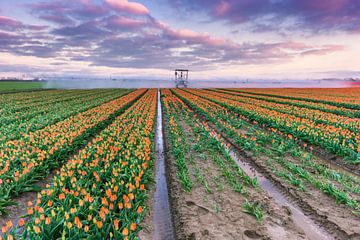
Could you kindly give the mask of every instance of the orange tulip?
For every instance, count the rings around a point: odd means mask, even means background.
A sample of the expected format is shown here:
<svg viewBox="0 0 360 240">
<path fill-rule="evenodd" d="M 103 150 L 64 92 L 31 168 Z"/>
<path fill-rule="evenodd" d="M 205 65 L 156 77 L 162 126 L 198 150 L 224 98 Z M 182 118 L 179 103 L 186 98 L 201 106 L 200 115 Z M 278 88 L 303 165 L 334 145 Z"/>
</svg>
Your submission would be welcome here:
<svg viewBox="0 0 360 240">
<path fill-rule="evenodd" d="M 127 228 L 124 228 L 122 232 L 123 235 L 126 236 L 127 236 L 129 232 Z"/>
<path fill-rule="evenodd" d="M 135 230 L 137 225 L 135 224 L 137 223 L 132 223 L 130 227 L 130 230 L 133 231 Z"/>
<path fill-rule="evenodd" d="M 37 226 L 33 226 L 33 229 L 36 234 L 39 234 L 41 231 L 39 227 Z"/>
</svg>

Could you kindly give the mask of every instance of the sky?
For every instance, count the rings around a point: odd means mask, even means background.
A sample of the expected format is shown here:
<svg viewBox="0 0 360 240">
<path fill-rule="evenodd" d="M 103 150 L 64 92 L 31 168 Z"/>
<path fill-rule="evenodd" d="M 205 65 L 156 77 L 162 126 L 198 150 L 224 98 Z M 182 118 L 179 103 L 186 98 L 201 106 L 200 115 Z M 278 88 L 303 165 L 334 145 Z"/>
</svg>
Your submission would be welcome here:
<svg viewBox="0 0 360 240">
<path fill-rule="evenodd" d="M 0 76 L 50 76 L 115 77 L 149 79 L 172 79 L 174 68 L 185 68 L 190 70 L 190 78 L 199 79 L 220 79 L 224 80 L 251 79 L 299 79 L 360 77 L 360 0 L 183 0 L 136 1 L 118 0 L 0 0 Z"/>
</svg>

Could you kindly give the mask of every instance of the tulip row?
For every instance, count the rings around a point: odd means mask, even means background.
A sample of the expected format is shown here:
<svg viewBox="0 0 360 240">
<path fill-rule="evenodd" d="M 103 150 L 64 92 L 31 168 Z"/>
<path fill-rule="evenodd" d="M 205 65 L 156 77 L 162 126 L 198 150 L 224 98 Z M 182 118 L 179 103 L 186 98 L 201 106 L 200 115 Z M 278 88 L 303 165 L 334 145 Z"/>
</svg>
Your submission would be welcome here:
<svg viewBox="0 0 360 240">
<path fill-rule="evenodd" d="M 0 112 L 3 116 L 0 123 L 4 123 L 7 121 L 24 118 L 29 115 L 46 110 L 49 106 L 53 106 L 58 103 L 75 100 L 78 98 L 82 99 L 81 98 L 93 95 L 97 94 L 95 93 L 101 94 L 105 93 L 105 90 L 100 91 L 98 90 L 82 90 L 78 92 L 70 92 L 72 93 L 64 92 L 63 94 L 59 95 L 48 94 L 46 98 L 42 98 L 42 102 L 32 102 L 30 99 L 29 102 L 25 100 L 20 103 L 16 101 L 6 104 L 1 107 Z"/>
<path fill-rule="evenodd" d="M 74 94 L 68 99 L 64 99 L 56 103 L 46 103 L 39 107 L 32 108 L 28 108 L 25 110 L 18 110 L 22 112 L 20 114 L 17 109 L 14 114 L 3 114 L 7 117 L 0 117 L 0 130 L 3 134 L 0 138 L 0 142 L 4 142 L 10 140 L 19 138 L 23 135 L 33 131 L 37 130 L 78 113 L 95 107 L 99 105 L 120 97 L 130 91 L 126 90 L 108 90 L 106 91 L 94 91 L 93 93 L 81 94 L 80 95 Z"/>
<path fill-rule="evenodd" d="M 190 176 L 186 155 L 189 151 L 189 147 L 186 143 L 184 133 L 179 123 L 179 117 L 181 109 L 172 98 L 173 97 L 169 90 L 161 90 L 162 97 L 162 101 L 164 108 L 166 123 L 166 127 L 170 136 L 171 146 L 170 150 L 171 154 L 175 157 L 175 163 L 178 171 L 177 176 L 181 184 L 182 188 L 186 191 L 190 192 L 193 186 L 193 182 Z"/>
<path fill-rule="evenodd" d="M 360 88 L 348 88 L 332 89 L 330 92 L 329 89 L 292 89 L 282 89 L 245 89 L 245 91 L 249 93 L 262 95 L 267 96 L 277 97 L 287 99 L 301 100 L 311 102 L 321 103 L 336 106 L 352 109 L 360 110 Z"/>
<path fill-rule="evenodd" d="M 50 101 L 55 101 L 59 98 L 67 98 L 73 96 L 77 92 L 80 94 L 84 94 L 93 92 L 95 90 L 45 90 L 47 91 L 33 92 L 20 93 L 6 94 L 0 95 L 0 99 L 1 101 L 0 105 L 0 109 L 7 108 L 14 108 L 12 109 L 20 108 L 24 108 L 36 106 L 38 104 L 42 104 L 45 100 L 45 102 Z"/>
<path fill-rule="evenodd" d="M 33 182 L 46 176 L 50 170 L 58 166 L 66 159 L 69 154 L 73 153 L 80 147 L 85 144 L 92 135 L 105 127 L 119 114 L 145 93 L 145 89 L 139 89 L 127 95 L 99 106 L 78 114 L 52 125 L 50 125 L 40 130 L 25 135 L 19 139 L 6 142 L 0 149 L 0 211 L 5 211 L 4 206 L 8 205 L 12 196 L 17 195 L 22 192 L 33 190 L 32 185 Z"/>
<path fill-rule="evenodd" d="M 255 125 L 248 123 L 247 119 L 211 101 L 181 90 L 173 90 L 177 95 L 193 108 L 197 112 L 205 117 L 208 121 L 212 123 L 221 131 L 231 138 L 240 147 L 248 151 L 256 158 L 261 155 L 261 162 L 265 162 L 268 164 L 268 168 L 276 175 L 295 186 L 304 191 L 309 185 L 334 198 L 336 202 L 345 204 L 357 213 L 360 209 L 360 206 L 356 199 L 360 196 L 359 180 L 345 173 L 341 173 L 328 167 L 321 162 L 309 153 L 301 148 L 291 139 L 281 136 L 271 131 L 265 131 Z M 265 161 L 264 159 L 269 158 Z"/>
<path fill-rule="evenodd" d="M 315 123 L 344 128 L 349 130 L 351 132 L 360 132 L 360 122 L 356 119 L 344 116 L 340 116 L 336 114 L 325 112 L 319 110 L 315 110 L 297 106 L 284 104 L 266 100 L 236 94 L 233 94 L 226 92 L 225 93 L 216 91 L 206 91 L 217 96 L 226 98 L 244 103 L 248 103 L 260 107 L 286 114 L 290 114 L 296 117 L 310 119 Z"/>
<path fill-rule="evenodd" d="M 227 98 L 201 90 L 189 90 L 189 92 L 210 100 L 239 114 L 244 116 L 248 119 L 275 129 L 298 138 L 315 145 L 319 145 L 324 148 L 332 152 L 346 157 L 345 159 L 354 164 L 358 164 L 360 161 L 360 136 L 359 132 L 354 132 L 342 127 L 317 123 L 311 119 L 297 117 L 291 114 L 287 114 L 265 108 L 258 105 L 254 105 L 251 101 L 241 102 Z"/>
<path fill-rule="evenodd" d="M 25 109 L 27 105 L 31 105 L 40 104 L 48 99 L 55 99 L 58 97 L 68 96 L 73 94 L 80 90 L 45 90 L 43 91 L 31 92 L 27 92 L 8 94 L 0 94 L 0 109 L 5 108 L 20 108 L 25 107 Z"/>
<path fill-rule="evenodd" d="M 240 96 L 271 102 L 304 108 L 319 110 L 323 112 L 333 113 L 342 116 L 346 116 L 352 118 L 360 118 L 360 110 L 350 109 L 343 107 L 336 106 L 317 102 L 311 102 L 304 100 L 285 99 L 281 97 L 265 95 L 249 92 L 245 90 L 225 89 L 219 89 L 215 90 L 223 93 L 228 93 Z"/>
</svg>

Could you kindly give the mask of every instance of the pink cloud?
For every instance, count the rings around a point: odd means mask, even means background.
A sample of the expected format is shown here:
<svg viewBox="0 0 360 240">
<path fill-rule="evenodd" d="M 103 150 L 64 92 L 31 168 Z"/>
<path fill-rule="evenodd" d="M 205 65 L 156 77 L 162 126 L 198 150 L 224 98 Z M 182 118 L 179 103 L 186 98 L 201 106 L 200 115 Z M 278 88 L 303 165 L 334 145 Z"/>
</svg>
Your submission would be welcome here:
<svg viewBox="0 0 360 240">
<path fill-rule="evenodd" d="M 163 31 L 164 35 L 171 38 L 179 40 L 184 40 L 189 42 L 190 43 L 195 43 L 204 44 L 212 46 L 224 46 L 228 45 L 228 46 L 232 45 L 232 44 L 224 39 L 211 37 L 208 33 L 201 33 L 197 32 L 187 29 L 181 29 L 177 30 L 172 28 L 168 25 L 164 23 L 159 21 L 155 21 L 154 23 L 156 27 Z"/>
<path fill-rule="evenodd" d="M 124 11 L 133 14 L 141 15 L 145 15 L 149 14 L 149 10 L 143 5 L 140 3 L 134 2 L 130 2 L 127 0 L 105 0 L 106 3 L 115 10 L 120 11 Z"/>
<path fill-rule="evenodd" d="M 109 19 L 109 22 L 111 25 L 123 27 L 137 27 L 144 26 L 148 23 L 146 21 L 142 20 L 129 18 L 121 16 L 114 16 Z"/>
<path fill-rule="evenodd" d="M 286 42 L 279 44 L 279 47 L 286 49 L 293 50 L 303 50 L 311 48 L 312 47 L 308 45 L 303 43 L 290 41 L 288 42 Z"/>
<path fill-rule="evenodd" d="M 0 16 L 0 29 L 2 26 L 14 28 L 19 28 L 23 27 L 23 24 L 20 22 L 16 20 L 12 19 L 8 17 L 2 16 Z"/>
<path fill-rule="evenodd" d="M 208 34 L 202 33 L 198 33 L 188 29 L 184 29 L 176 30 L 169 28 L 168 27 L 167 32 L 168 34 L 172 36 L 177 38 L 188 39 L 197 39 L 208 38 L 209 36 Z"/>
</svg>

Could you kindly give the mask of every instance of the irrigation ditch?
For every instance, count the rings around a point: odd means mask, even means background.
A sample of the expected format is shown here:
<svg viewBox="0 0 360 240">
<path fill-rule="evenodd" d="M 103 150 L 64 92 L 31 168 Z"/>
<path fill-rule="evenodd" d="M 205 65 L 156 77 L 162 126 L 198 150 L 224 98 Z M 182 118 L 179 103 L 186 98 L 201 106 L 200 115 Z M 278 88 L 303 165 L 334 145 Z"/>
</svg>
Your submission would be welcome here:
<svg viewBox="0 0 360 240">
<path fill-rule="evenodd" d="M 157 109 L 156 139 L 156 173 L 155 178 L 156 182 L 154 195 L 153 198 L 153 227 L 154 231 L 153 235 L 153 239 L 160 240 L 174 240 L 175 238 L 173 225 L 171 212 L 170 207 L 168 187 L 166 173 L 165 160 L 164 143 L 163 132 L 163 128 L 162 107 L 160 99 L 160 90 L 158 90 Z"/>
</svg>

